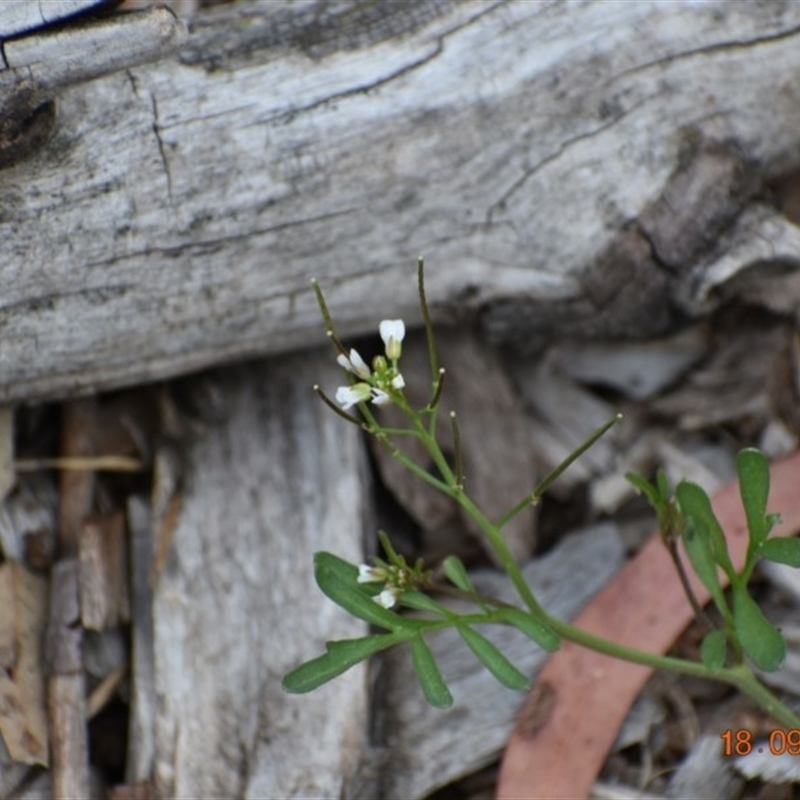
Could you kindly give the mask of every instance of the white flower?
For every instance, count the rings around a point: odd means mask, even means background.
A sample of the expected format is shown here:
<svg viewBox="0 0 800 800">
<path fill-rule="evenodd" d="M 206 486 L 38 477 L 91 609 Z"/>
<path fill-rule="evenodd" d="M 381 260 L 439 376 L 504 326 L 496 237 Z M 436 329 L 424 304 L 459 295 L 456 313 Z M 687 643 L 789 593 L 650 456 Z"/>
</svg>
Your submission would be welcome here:
<svg viewBox="0 0 800 800">
<path fill-rule="evenodd" d="M 358 568 L 359 571 L 357 579 L 357 583 L 362 583 L 383 582 L 387 580 L 388 576 L 387 572 L 385 569 L 378 567 L 373 567 L 366 564 L 361 564 Z"/>
<path fill-rule="evenodd" d="M 402 374 L 398 373 L 391 381 L 392 387 L 399 390 L 405 387 L 405 382 Z"/>
<path fill-rule="evenodd" d="M 373 404 L 377 406 L 381 406 L 388 405 L 391 401 L 390 396 L 384 391 L 380 389 L 374 388 L 372 390 L 372 400 Z"/>
<path fill-rule="evenodd" d="M 394 587 L 387 587 L 378 595 L 372 598 L 374 602 L 375 602 L 387 609 L 391 608 L 395 605 L 399 591 Z"/>
<path fill-rule="evenodd" d="M 337 363 L 348 371 L 356 375 L 363 380 L 368 380 L 371 375 L 370 369 L 359 354 L 355 349 L 351 349 L 349 357 L 340 353 L 337 358 Z"/>
<path fill-rule="evenodd" d="M 351 386 L 341 387 L 337 389 L 335 397 L 336 401 L 346 410 L 359 403 L 370 399 L 373 390 L 367 383 L 357 383 Z"/>
<path fill-rule="evenodd" d="M 391 361 L 396 362 L 400 357 L 402 351 L 402 347 L 401 343 L 405 335 L 405 326 L 403 320 L 382 320 L 379 326 L 380 334 L 385 346 L 386 355 Z"/>
</svg>

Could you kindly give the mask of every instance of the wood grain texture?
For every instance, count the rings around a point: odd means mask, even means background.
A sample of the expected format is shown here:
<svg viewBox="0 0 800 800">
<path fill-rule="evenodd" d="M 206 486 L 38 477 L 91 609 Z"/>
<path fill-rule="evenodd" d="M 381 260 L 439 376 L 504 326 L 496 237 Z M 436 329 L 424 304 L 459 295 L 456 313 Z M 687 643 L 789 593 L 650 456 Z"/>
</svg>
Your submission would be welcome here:
<svg viewBox="0 0 800 800">
<path fill-rule="evenodd" d="M 155 777 L 158 797 L 338 797 L 345 793 L 367 750 L 367 688 L 364 668 L 356 668 L 309 696 L 287 695 L 279 685 L 284 672 L 323 652 L 323 641 L 364 635 L 366 626 L 326 599 L 313 583 L 312 552 L 325 549 L 357 563 L 363 558 L 363 538 L 371 515 L 365 453 L 359 431 L 330 412 L 311 390 L 312 383 L 340 373 L 327 349 L 324 354 L 282 359 L 227 372 L 219 385 L 229 417 L 188 446 L 184 497 L 169 556 L 154 593 Z"/>
<path fill-rule="evenodd" d="M 44 145 L 0 173 L 0 282 L 0 401 L 71 395 L 159 378 L 236 358 L 303 347 L 319 339 L 319 322 L 308 279 L 320 278 L 343 336 L 370 331 L 380 317 L 417 318 L 413 266 L 419 253 L 428 257 L 429 296 L 438 321 L 476 312 L 493 337 L 519 341 L 560 332 L 643 336 L 668 329 L 714 249 L 714 236 L 736 220 L 763 177 L 779 174 L 800 161 L 800 90 L 793 76 L 800 67 L 800 8 L 796 5 L 662 2 L 361 4 L 347 3 L 242 3 L 203 12 L 176 56 L 57 91 Z M 0 88 L 12 82 L 20 79 L 13 67 L 0 75 Z M 37 64 L 38 81 L 47 83 L 47 62 Z"/>
</svg>

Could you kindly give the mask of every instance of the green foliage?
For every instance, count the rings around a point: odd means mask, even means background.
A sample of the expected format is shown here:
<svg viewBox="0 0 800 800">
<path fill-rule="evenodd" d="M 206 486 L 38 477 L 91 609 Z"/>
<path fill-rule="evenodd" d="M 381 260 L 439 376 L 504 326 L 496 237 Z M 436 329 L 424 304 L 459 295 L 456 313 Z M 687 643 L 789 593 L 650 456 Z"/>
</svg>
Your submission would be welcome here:
<svg viewBox="0 0 800 800">
<path fill-rule="evenodd" d="M 747 519 L 750 541 L 753 546 L 758 547 L 765 541 L 774 523 L 772 519 L 766 515 L 766 508 L 770 486 L 769 465 L 767 459 L 760 451 L 752 448 L 742 450 L 738 455 L 736 463 L 739 478 L 740 492 Z"/>
<path fill-rule="evenodd" d="M 392 630 L 397 627 L 398 616 L 375 602 L 373 598 L 377 591 L 370 586 L 357 583 L 358 568 L 330 553 L 322 552 L 315 554 L 314 561 L 316 582 L 325 595 L 356 617 L 376 626 Z"/>
<path fill-rule="evenodd" d="M 452 555 L 445 558 L 442 564 L 443 571 L 448 579 L 459 589 L 467 593 L 474 593 L 474 588 L 463 563 L 458 557 Z"/>
<path fill-rule="evenodd" d="M 781 668 L 785 662 L 786 652 L 785 642 L 779 630 L 768 621 L 761 610 L 744 587 L 734 587 L 733 607 L 735 632 L 745 652 L 756 667 L 765 671 L 775 671 Z"/>
<path fill-rule="evenodd" d="M 724 533 L 714 513 L 707 493 L 698 485 L 688 481 L 681 481 L 676 490 L 676 498 L 686 523 L 686 530 L 691 532 L 691 537 L 702 543 L 703 554 L 697 563 L 708 557 L 725 572 L 731 581 L 735 580 L 735 570 L 729 556 Z M 712 579 L 707 573 L 708 567 L 704 565 L 704 575 L 698 571 L 698 575 L 714 597 L 713 585 L 720 586 L 716 576 Z M 698 569 L 690 551 L 689 553 L 694 567 Z"/>
<path fill-rule="evenodd" d="M 495 612 L 495 618 L 512 625 L 548 652 L 555 652 L 560 647 L 560 637 L 552 628 L 530 614 L 515 608 L 504 607 Z"/>
<path fill-rule="evenodd" d="M 456 627 L 460 635 L 483 665 L 503 684 L 512 689 L 523 690 L 529 687 L 528 679 L 487 639 L 473 628 L 472 624 L 512 624 L 550 651 L 556 649 L 559 640 L 556 634 L 522 610 L 512 608 L 484 609 L 483 613 L 464 616 L 456 614 L 418 589 L 408 588 L 399 595 L 399 605 L 430 614 L 424 618 L 401 615 L 375 602 L 381 588 L 358 581 L 359 568 L 330 553 L 320 552 L 315 555 L 315 579 L 321 590 L 332 600 L 358 618 L 391 632 L 348 640 L 326 642 L 326 653 L 303 664 L 284 677 L 283 686 L 286 691 L 300 693 L 311 691 L 380 651 L 395 645 L 406 643 L 411 645 L 412 661 L 424 694 L 434 706 L 445 708 L 452 704 L 452 697 L 437 666 L 433 655 L 423 638 L 423 633 L 447 627 Z M 452 559 L 446 570 L 473 595 L 474 589 L 460 560 Z M 389 554 L 396 564 L 403 560 L 393 551 Z M 425 575 L 418 564 L 412 574 Z"/>
<path fill-rule="evenodd" d="M 378 652 L 402 641 L 402 635 L 394 634 L 380 634 L 357 639 L 326 642 L 326 653 L 301 665 L 283 678 L 282 685 L 285 690 L 292 693 L 306 693 L 337 677 L 347 670 Z"/>
<path fill-rule="evenodd" d="M 721 630 L 712 630 L 704 638 L 701 647 L 701 658 L 703 663 L 710 672 L 715 673 L 721 670 L 725 665 L 727 646 L 727 637 L 725 631 Z"/>
<path fill-rule="evenodd" d="M 736 571 L 730 558 L 724 533 L 705 490 L 692 482 L 682 481 L 676 489 L 675 498 L 678 514 L 669 515 L 670 502 L 665 481 L 660 473 L 656 487 L 638 476 L 627 476 L 633 484 L 644 493 L 657 512 L 662 527 L 680 521 L 680 533 L 687 555 L 696 574 L 708 591 L 721 614 L 726 630 L 711 631 L 705 638 L 701 650 L 702 663 L 713 673 L 723 669 L 727 653 L 727 643 L 730 638 L 736 652 L 743 654 L 758 668 L 767 671 L 779 669 L 785 661 L 786 645 L 778 629 L 768 621 L 746 588 L 759 557 L 800 567 L 800 542 L 795 539 L 767 539 L 780 517 L 767 513 L 770 479 L 768 461 L 760 451 L 748 447 L 738 454 L 736 463 L 741 497 L 748 529 L 748 549 L 745 563 L 740 571 Z M 725 573 L 731 585 L 733 600 L 731 608 L 722 587 L 719 573 Z"/>
<path fill-rule="evenodd" d="M 778 563 L 780 563 L 797 568 L 800 567 L 800 541 L 796 538 L 780 538 L 766 541 L 762 545 L 759 552 L 762 558 Z"/>
<path fill-rule="evenodd" d="M 530 685 L 528 680 L 497 648 L 492 642 L 467 625 L 457 624 L 457 630 L 472 651 L 486 668 L 502 684 L 511 689 L 523 691 L 528 689 Z"/>
<path fill-rule="evenodd" d="M 725 618 L 729 611 L 718 573 L 718 566 L 724 566 L 730 578 L 735 572 L 728 556 L 724 536 L 713 512 L 707 494 L 697 485 L 683 480 L 676 489 L 676 497 L 684 518 L 682 538 L 687 555 L 695 572 L 710 594 L 715 604 Z"/>
<path fill-rule="evenodd" d="M 404 394 L 405 381 L 399 369 L 405 326 L 402 320 L 384 320 L 379 327 L 386 353 L 367 362 L 338 338 L 321 290 L 315 281 L 313 286 L 328 335 L 336 349 L 348 383 L 337 390 L 335 404 L 316 386 L 319 395 L 336 413 L 375 436 L 407 470 L 460 505 L 484 535 L 497 560 L 509 576 L 524 606 L 519 608 L 477 592 L 461 560 L 451 555 L 441 563 L 447 585 L 438 585 L 420 561 L 411 566 L 395 551 L 386 533 L 378 533 L 385 559 L 372 558 L 373 566 L 355 566 L 328 552 L 315 554 L 314 578 L 324 594 L 352 615 L 381 631 L 356 639 L 326 642 L 326 652 L 285 675 L 282 686 L 289 692 L 309 692 L 388 647 L 407 644 L 421 688 L 429 703 L 442 709 L 454 701 L 425 637 L 444 628 L 455 628 L 475 657 L 501 684 L 518 691 L 528 689 L 529 679 L 476 627 L 497 624 L 513 626 L 546 651 L 559 649 L 561 637 L 619 658 L 724 681 L 746 692 L 787 727 L 800 727 L 800 719 L 758 683 L 746 661 L 765 671 L 779 669 L 786 659 L 786 646 L 779 630 L 768 621 L 747 590 L 754 568 L 761 557 L 800 568 L 800 540 L 768 538 L 780 517 L 767 513 L 770 484 L 769 463 L 760 451 L 746 448 L 737 455 L 736 466 L 748 531 L 748 547 L 744 565 L 737 571 L 730 557 L 724 532 L 707 493 L 692 481 L 680 481 L 672 495 L 665 472 L 659 470 L 653 483 L 631 473 L 626 476 L 654 507 L 662 537 L 697 614 L 705 617 L 686 576 L 678 545 L 682 543 L 691 566 L 720 612 L 722 628 L 709 630 L 701 645 L 701 663 L 642 652 L 592 635 L 549 615 L 539 604 L 500 533 L 505 523 L 535 502 L 562 472 L 620 419 L 619 414 L 596 431 L 500 519 L 492 523 L 470 498 L 462 482 L 459 429 L 451 413 L 454 460 L 447 457 L 436 438 L 438 408 L 445 371 L 439 368 L 420 259 L 418 275 L 420 304 L 427 338 L 431 373 L 431 402 L 414 410 Z M 370 405 L 378 405 L 395 404 L 407 419 L 407 427 L 383 428 Z M 431 467 L 419 465 L 391 442 L 400 437 L 413 437 L 426 449 Z M 471 613 L 459 613 L 430 596 L 437 591 L 459 595 L 476 609 Z M 723 575 L 730 584 L 730 596 L 723 590 Z M 396 607 L 412 610 L 413 614 L 397 613 Z M 353 406 L 360 416 L 346 413 Z"/>
<path fill-rule="evenodd" d="M 439 670 L 432 653 L 420 634 L 411 639 L 412 651 L 412 663 L 421 687 L 426 698 L 431 705 L 438 708 L 449 708 L 453 702 L 452 696 Z"/>
</svg>

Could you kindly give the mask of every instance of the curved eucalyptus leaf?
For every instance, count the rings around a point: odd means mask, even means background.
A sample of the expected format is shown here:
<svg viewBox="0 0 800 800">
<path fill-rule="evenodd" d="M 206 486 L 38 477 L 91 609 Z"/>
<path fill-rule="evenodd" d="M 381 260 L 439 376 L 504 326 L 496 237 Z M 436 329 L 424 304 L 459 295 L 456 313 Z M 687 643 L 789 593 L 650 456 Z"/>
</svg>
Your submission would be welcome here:
<svg viewBox="0 0 800 800">
<path fill-rule="evenodd" d="M 458 632 L 475 655 L 500 683 L 509 688 L 515 690 L 523 691 L 530 688 L 530 682 L 527 677 L 514 666 L 497 648 L 491 641 L 467 625 L 457 625 Z"/>
<path fill-rule="evenodd" d="M 424 694 L 429 703 L 435 707 L 442 708 L 449 708 L 453 702 L 452 696 L 439 670 L 432 653 L 419 632 L 411 640 L 413 666 Z"/>
<path fill-rule="evenodd" d="M 284 676 L 282 683 L 284 690 L 291 693 L 303 693 L 311 691 L 326 683 L 367 658 L 378 652 L 402 641 L 406 637 L 396 634 L 379 634 L 357 639 L 330 641 L 326 643 L 326 653 L 301 665 Z"/>
</svg>

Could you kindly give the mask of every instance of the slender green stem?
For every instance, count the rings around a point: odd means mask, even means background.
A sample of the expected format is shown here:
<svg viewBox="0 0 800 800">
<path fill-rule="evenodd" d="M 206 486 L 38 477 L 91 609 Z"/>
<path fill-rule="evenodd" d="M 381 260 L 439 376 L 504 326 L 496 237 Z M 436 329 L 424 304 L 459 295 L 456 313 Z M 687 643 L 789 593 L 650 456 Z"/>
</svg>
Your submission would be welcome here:
<svg viewBox="0 0 800 800">
<path fill-rule="evenodd" d="M 439 369 L 432 324 L 427 303 L 424 280 L 424 260 L 421 256 L 418 260 L 418 291 L 428 347 L 432 381 L 435 386 L 439 376 Z M 432 400 L 431 405 L 436 405 Z"/>
<path fill-rule="evenodd" d="M 451 411 L 450 414 L 454 451 L 456 484 L 454 488 L 459 490 L 463 490 L 464 481 L 463 462 L 460 437 L 460 432 L 457 420 L 457 416 L 455 411 Z"/>
<path fill-rule="evenodd" d="M 515 516 L 527 507 L 536 504 L 550 486 L 573 462 L 585 452 L 613 426 L 622 419 L 622 415 L 618 413 L 611 419 L 598 429 L 576 450 L 571 453 L 565 460 L 561 462 L 536 486 L 534 490 L 517 504 L 498 521 L 497 527 L 501 528 Z"/>
<path fill-rule="evenodd" d="M 746 666 L 737 666 L 726 671 L 729 683 L 748 696 L 759 706 L 782 725 L 789 729 L 800 729 L 800 716 L 775 697 L 770 690 L 759 681 Z"/>
<path fill-rule="evenodd" d="M 433 431 L 429 431 L 420 419 L 420 414 L 413 410 L 401 394 L 392 398 L 405 414 L 409 420 L 418 437 L 441 474 L 444 481 L 440 481 L 417 465 L 400 451 L 393 448 L 393 456 L 425 481 L 456 501 L 462 506 L 483 532 L 497 556 L 503 569 L 508 573 L 520 596 L 533 614 L 544 614 L 544 611 L 535 598 L 511 552 L 502 537 L 499 527 L 495 526 L 481 511 L 464 490 L 458 486 L 458 482 L 440 447 Z M 378 431 L 377 435 L 389 444 L 385 436 Z"/>
<path fill-rule="evenodd" d="M 787 727 L 800 729 L 800 717 L 774 696 L 754 675 L 746 666 L 739 665 L 712 673 L 701 663 L 669 656 L 664 656 L 628 647 L 592 634 L 545 613 L 539 620 L 545 623 L 565 639 L 609 656 L 657 669 L 664 669 L 691 676 L 720 681 L 735 687 L 747 695 L 778 721 Z"/>
</svg>

